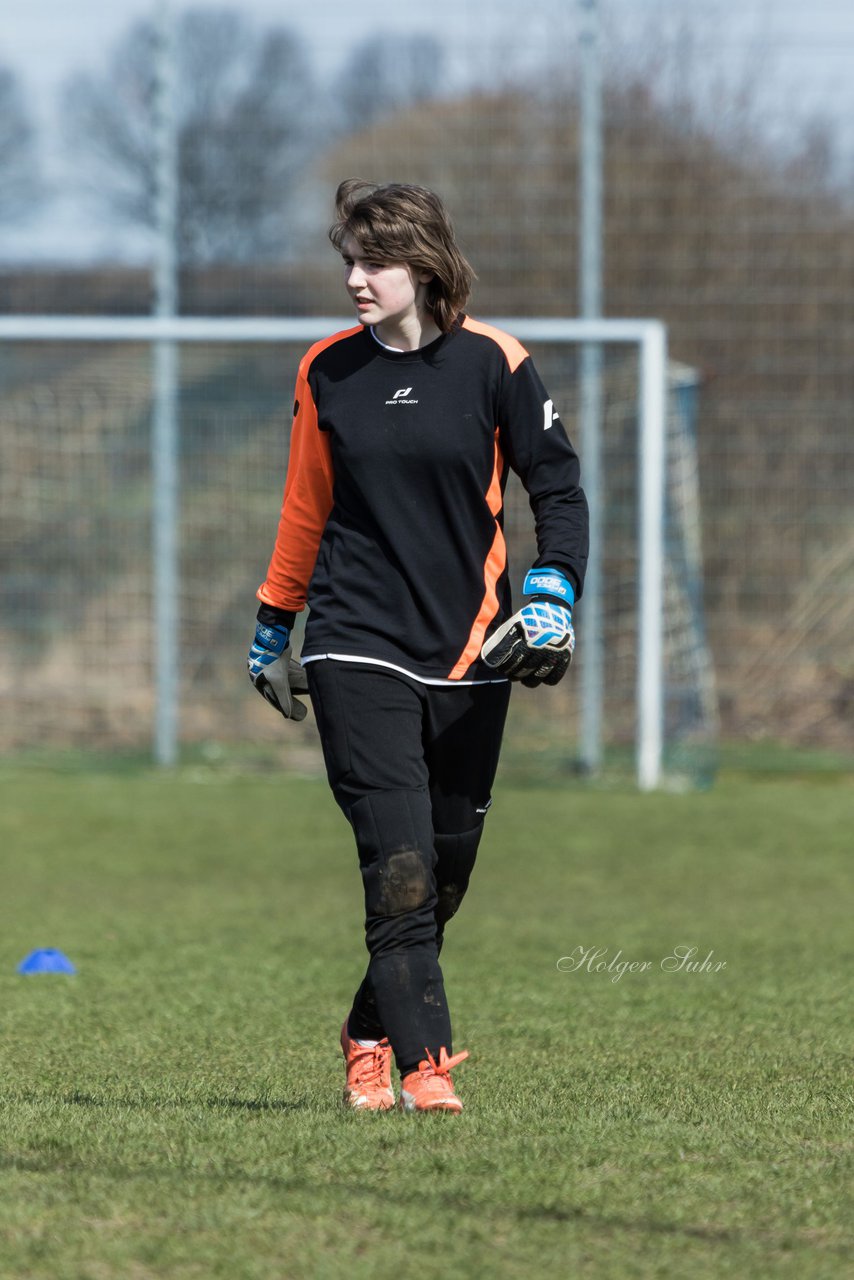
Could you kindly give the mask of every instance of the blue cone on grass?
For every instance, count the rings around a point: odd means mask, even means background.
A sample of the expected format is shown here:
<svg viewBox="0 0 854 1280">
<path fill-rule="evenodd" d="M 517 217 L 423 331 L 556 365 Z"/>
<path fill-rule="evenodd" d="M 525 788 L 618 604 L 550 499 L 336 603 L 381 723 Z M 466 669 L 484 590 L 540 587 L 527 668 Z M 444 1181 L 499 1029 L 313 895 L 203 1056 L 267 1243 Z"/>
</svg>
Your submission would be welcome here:
<svg viewBox="0 0 854 1280">
<path fill-rule="evenodd" d="M 75 974 L 77 969 L 62 951 L 52 948 L 46 948 L 33 951 L 21 961 L 17 968 L 17 972 L 25 975 L 43 973 Z"/>
</svg>

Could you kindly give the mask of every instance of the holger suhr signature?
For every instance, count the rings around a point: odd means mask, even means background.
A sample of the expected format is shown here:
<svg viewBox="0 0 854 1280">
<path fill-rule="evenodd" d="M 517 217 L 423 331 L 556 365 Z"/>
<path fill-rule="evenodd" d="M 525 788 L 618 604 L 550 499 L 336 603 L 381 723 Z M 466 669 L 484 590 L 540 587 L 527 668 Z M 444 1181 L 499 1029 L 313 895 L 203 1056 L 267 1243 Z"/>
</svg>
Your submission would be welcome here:
<svg viewBox="0 0 854 1280">
<path fill-rule="evenodd" d="M 557 962 L 558 971 L 566 973 L 603 973 L 609 975 L 612 982 L 617 983 L 625 974 L 646 973 L 656 967 L 666 973 L 718 973 L 726 968 L 726 960 L 714 960 L 714 950 L 710 948 L 704 958 L 699 958 L 700 948 L 681 944 L 673 947 L 670 953 L 657 961 L 624 959 L 622 949 L 618 949 L 609 960 L 609 948 L 591 946 L 587 947 L 578 944 L 569 955 L 560 957 Z"/>
</svg>

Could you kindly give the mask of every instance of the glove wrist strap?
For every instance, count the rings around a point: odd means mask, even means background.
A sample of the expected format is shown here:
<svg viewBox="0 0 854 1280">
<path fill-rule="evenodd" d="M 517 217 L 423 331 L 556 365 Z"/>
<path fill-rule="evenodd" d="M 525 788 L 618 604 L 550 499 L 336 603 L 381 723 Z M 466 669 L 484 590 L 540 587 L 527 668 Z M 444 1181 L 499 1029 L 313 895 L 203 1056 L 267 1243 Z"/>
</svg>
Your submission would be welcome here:
<svg viewBox="0 0 854 1280">
<path fill-rule="evenodd" d="M 575 601 L 575 593 L 572 585 L 566 577 L 560 570 L 549 567 L 529 569 L 525 577 L 522 590 L 525 595 L 546 596 L 563 604 L 566 608 L 571 609 Z"/>
<path fill-rule="evenodd" d="M 282 654 L 288 646 L 290 635 L 289 629 L 283 626 L 272 626 L 258 621 L 256 625 L 256 644 L 278 655 Z"/>
</svg>

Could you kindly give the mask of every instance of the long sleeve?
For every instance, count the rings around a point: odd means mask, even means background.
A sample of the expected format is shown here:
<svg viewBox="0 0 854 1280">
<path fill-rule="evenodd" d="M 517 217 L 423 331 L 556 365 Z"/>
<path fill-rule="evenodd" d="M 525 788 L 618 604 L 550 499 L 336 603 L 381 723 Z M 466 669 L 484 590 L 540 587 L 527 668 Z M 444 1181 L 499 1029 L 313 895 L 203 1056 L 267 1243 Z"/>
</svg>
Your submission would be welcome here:
<svg viewBox="0 0 854 1280">
<path fill-rule="evenodd" d="M 319 430 L 317 410 L 307 378 L 308 356 L 301 364 L 296 384 L 294 412 L 288 467 L 277 537 L 265 580 L 255 595 L 264 603 L 288 610 L 299 611 L 304 608 L 308 586 L 316 561 L 321 537 L 332 506 L 333 472 L 328 436 Z"/>
<path fill-rule="evenodd" d="M 579 460 L 549 396 L 529 356 L 506 373 L 499 404 L 500 440 L 509 464 L 519 476 L 528 494 L 535 522 L 538 557 L 535 567 L 547 566 L 562 567 L 575 581 L 577 599 L 582 593 L 588 554 L 588 506 L 580 481 Z"/>
</svg>

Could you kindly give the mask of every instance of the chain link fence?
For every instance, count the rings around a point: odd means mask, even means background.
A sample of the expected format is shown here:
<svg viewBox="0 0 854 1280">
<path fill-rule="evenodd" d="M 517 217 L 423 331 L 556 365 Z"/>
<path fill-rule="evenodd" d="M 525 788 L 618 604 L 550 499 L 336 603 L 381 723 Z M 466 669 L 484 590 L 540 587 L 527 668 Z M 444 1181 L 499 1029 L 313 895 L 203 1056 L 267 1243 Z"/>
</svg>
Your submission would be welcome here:
<svg viewBox="0 0 854 1280">
<path fill-rule="evenodd" d="M 714 671 L 713 697 L 723 740 L 854 751 L 854 447 L 851 430 L 854 329 L 854 118 L 842 68 L 854 58 L 854 25 L 847 10 L 826 0 L 810 7 L 721 3 L 701 15 L 681 0 L 629 7 L 601 0 L 604 71 L 604 311 L 610 317 L 656 317 L 666 322 L 672 358 L 693 372 L 697 470 L 681 490 L 696 507 L 704 629 Z M 344 301 L 338 269 L 324 237 L 335 185 L 344 176 L 423 182 L 444 194 L 477 274 L 474 315 L 572 315 L 578 292 L 578 19 L 574 5 L 547 5 L 520 28 L 508 6 L 464 6 L 404 32 L 372 0 L 359 10 L 363 39 L 344 25 L 304 48 L 299 94 L 288 102 L 303 131 L 287 142 L 252 126 L 263 117 L 244 94 L 244 116 L 204 113 L 214 72 L 233 73 L 213 37 L 207 67 L 185 58 L 180 103 L 182 165 L 195 173 L 194 227 L 210 202 L 261 184 L 251 148 L 266 138 L 278 186 L 263 209 L 264 236 L 231 255 L 221 206 L 216 243 L 198 232 L 180 265 L 180 310 L 190 315 L 339 315 Z M 4 344 L 0 349 L 2 619 L 0 637 L 4 751 L 43 741 L 116 747 L 144 740 L 152 715 L 149 449 L 151 353 L 142 345 L 102 350 Z M 263 742 L 277 730 L 238 680 L 253 610 L 252 591 L 267 562 L 284 460 L 296 349 L 231 353 L 202 347 L 181 351 L 184 724 L 192 740 L 216 739 L 225 717 L 234 741 Z M 5 312 L 142 314 L 152 306 L 146 205 L 129 199 L 120 235 L 117 202 L 98 204 L 99 261 L 24 262 L 25 250 L 3 256 L 0 304 Z M 625 616 L 622 594 L 632 590 L 630 558 L 606 580 L 608 616 Z M 94 171 L 80 133 L 66 141 L 65 182 Z M 572 433 L 573 377 L 545 367 Z M 273 19 L 261 6 L 247 13 L 260 48 Z M 625 430 L 611 418 L 606 445 L 614 459 L 625 449 Z M 138 118 L 122 94 L 115 101 L 144 139 L 145 84 Z M 111 43 L 86 64 L 109 85 Z M 631 502 L 608 515 L 631 543 Z M 571 743 L 577 709 L 569 692 L 559 710 Z M 374 97 L 351 93 L 361 70 L 377 77 Z M 151 181 L 141 152 L 136 160 L 139 192 Z M 435 74 L 414 76 L 419 48 Z M 22 245 L 22 225 L 9 222 L 9 245 Z M 190 75 L 210 76 L 191 93 Z"/>
</svg>

